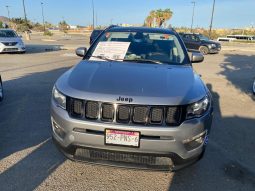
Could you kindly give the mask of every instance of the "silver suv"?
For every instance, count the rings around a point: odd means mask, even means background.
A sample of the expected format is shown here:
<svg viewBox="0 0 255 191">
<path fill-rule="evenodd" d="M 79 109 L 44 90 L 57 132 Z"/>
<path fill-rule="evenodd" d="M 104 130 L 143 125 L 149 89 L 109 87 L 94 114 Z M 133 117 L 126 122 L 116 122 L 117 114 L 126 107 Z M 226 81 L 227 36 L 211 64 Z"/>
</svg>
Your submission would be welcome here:
<svg viewBox="0 0 255 191">
<path fill-rule="evenodd" d="M 202 157 L 204 152 L 211 126 L 213 109 L 211 94 L 200 78 L 194 71 L 191 63 L 202 62 L 204 58 L 200 53 L 193 53 L 190 59 L 182 41 L 175 31 L 168 29 L 142 28 L 135 27 L 125 28 L 114 26 L 103 31 L 89 50 L 82 48 L 76 49 L 76 54 L 84 58 L 81 62 L 61 76 L 57 81 L 53 89 L 53 94 L 51 102 L 51 115 L 53 134 L 53 140 L 65 155 L 72 160 L 127 167 L 133 167 L 166 170 L 176 170 L 193 163 Z"/>
</svg>

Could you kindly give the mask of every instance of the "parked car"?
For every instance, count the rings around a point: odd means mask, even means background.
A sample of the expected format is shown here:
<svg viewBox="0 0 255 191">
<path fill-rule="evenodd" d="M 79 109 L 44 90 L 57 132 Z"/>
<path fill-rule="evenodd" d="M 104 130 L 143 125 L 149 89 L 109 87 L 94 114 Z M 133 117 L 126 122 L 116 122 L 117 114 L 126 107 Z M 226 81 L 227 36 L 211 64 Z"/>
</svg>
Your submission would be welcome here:
<svg viewBox="0 0 255 191">
<path fill-rule="evenodd" d="M 217 42 L 213 41 L 212 41 L 208 38 L 200 34 L 190 33 L 180 33 L 180 35 L 182 38 L 188 50 L 199 50 L 202 54 L 207 55 L 207 54 L 216 53 L 220 52 L 221 48 L 221 44 Z"/>
<path fill-rule="evenodd" d="M 84 47 L 76 50 L 77 55 L 84 58 L 81 62 L 61 76 L 54 85 L 51 103 L 51 117 L 54 142 L 67 157 L 73 160 L 128 167 L 151 168 L 166 170 L 176 170 L 193 163 L 202 158 L 211 128 L 213 106 L 211 94 L 198 75 L 193 70 L 192 63 L 202 62 L 204 58 L 200 52 L 194 52 L 190 58 L 183 42 L 177 33 L 171 29 L 132 27 L 115 27 L 106 28 L 88 50 Z"/>
<path fill-rule="evenodd" d="M 24 53 L 26 52 L 26 48 L 21 38 L 14 30 L 10 29 L 0 29 L 0 53 L 14 53 L 12 52 L 20 53 Z"/>
<path fill-rule="evenodd" d="M 93 30 L 92 34 L 91 32 L 90 41 L 90 45 L 92 45 L 92 44 L 100 34 L 101 33 L 104 31 L 102 30 L 95 29 L 97 30 Z"/>
<path fill-rule="evenodd" d="M 232 42 L 236 40 L 237 39 L 224 37 L 219 37 L 217 40 L 217 41 L 222 42 Z"/>
<path fill-rule="evenodd" d="M 3 100 L 4 96 L 3 87 L 1 75 L 0 76 L 0 102 Z"/>
</svg>

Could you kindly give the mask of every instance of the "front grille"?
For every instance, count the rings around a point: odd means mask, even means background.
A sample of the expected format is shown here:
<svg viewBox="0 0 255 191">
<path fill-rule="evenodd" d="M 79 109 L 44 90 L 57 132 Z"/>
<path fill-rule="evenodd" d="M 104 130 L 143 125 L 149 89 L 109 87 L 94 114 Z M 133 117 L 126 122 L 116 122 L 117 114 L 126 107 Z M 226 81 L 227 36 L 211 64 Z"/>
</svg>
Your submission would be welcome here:
<svg viewBox="0 0 255 191">
<path fill-rule="evenodd" d="M 135 123 L 142 124 L 146 124 L 148 118 L 149 108 L 145 106 L 136 106 L 134 107 L 133 116 L 133 122 Z"/>
<path fill-rule="evenodd" d="M 4 48 L 3 50 L 4 52 L 13 51 L 18 51 L 18 48 Z"/>
<path fill-rule="evenodd" d="M 101 109 L 102 107 L 102 120 L 107 121 L 113 121 L 114 117 L 114 106 L 111 104 L 102 104 Z"/>
<path fill-rule="evenodd" d="M 77 150 L 76 148 L 75 158 L 79 160 L 83 160 L 83 158 L 88 158 L 94 160 L 104 160 L 117 162 L 134 163 L 140 164 L 155 165 L 156 163 L 156 157 L 154 156 L 146 156 L 128 153 L 115 152 L 98 150 L 93 150 L 78 148 Z"/>
<path fill-rule="evenodd" d="M 13 46 L 17 45 L 17 42 L 1 42 L 6 46 Z"/>
<path fill-rule="evenodd" d="M 86 118 L 91 119 L 98 119 L 99 111 L 99 103 L 97 102 L 88 101 L 86 104 L 86 109 L 85 107 L 86 113 Z"/>
<path fill-rule="evenodd" d="M 67 98 L 67 110 L 70 116 L 77 119 L 86 120 L 95 120 L 104 122 L 108 122 L 124 124 L 130 124 L 128 125 L 134 124 L 146 126 L 146 125 L 159 126 L 165 125 L 170 126 L 178 126 L 184 121 L 185 117 L 185 106 L 160 106 L 138 105 L 117 105 L 110 103 L 104 103 L 93 101 L 88 101 L 77 99 L 71 98 Z"/>
<path fill-rule="evenodd" d="M 181 117 L 181 108 L 179 107 L 169 107 L 167 108 L 166 117 L 166 123 L 170 125 L 176 125 L 180 123 Z"/>
<path fill-rule="evenodd" d="M 131 108 L 128 106 L 120 105 L 119 107 L 118 105 L 117 114 L 117 122 L 124 123 L 129 123 L 130 121 Z"/>
<path fill-rule="evenodd" d="M 83 113 L 83 109 L 84 107 L 83 102 L 82 100 L 74 99 L 72 102 L 72 108 L 71 106 L 72 110 L 73 111 L 71 111 L 73 115 L 78 116 L 82 116 L 84 112 Z"/>
<path fill-rule="evenodd" d="M 95 149 L 79 147 L 72 152 L 74 153 L 73 158 L 74 160 L 91 162 L 92 163 L 102 164 L 114 166 L 118 166 L 136 168 L 148 169 L 163 170 L 172 170 L 175 160 L 175 156 L 170 154 L 168 155 L 155 155 L 140 153 L 135 153 L 111 151 Z"/>
<path fill-rule="evenodd" d="M 152 108 L 151 113 L 151 118 L 150 116 L 151 122 L 151 123 L 156 124 L 161 124 L 163 121 L 163 115 L 164 117 L 163 113 L 163 111 L 164 113 L 163 108 Z"/>
</svg>

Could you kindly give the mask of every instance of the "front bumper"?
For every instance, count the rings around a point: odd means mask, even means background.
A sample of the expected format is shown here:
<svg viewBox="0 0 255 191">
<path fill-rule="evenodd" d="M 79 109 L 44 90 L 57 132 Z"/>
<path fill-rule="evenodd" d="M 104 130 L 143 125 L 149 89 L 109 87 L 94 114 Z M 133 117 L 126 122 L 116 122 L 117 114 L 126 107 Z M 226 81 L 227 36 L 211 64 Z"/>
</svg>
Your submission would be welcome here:
<svg viewBox="0 0 255 191">
<path fill-rule="evenodd" d="M 0 48 L 0 53 L 9 53 L 22 52 L 26 52 L 26 48 L 23 44 L 23 46 L 18 44 L 14 46 L 9 46 L 1 45 Z"/>
<path fill-rule="evenodd" d="M 195 137 L 202 134 L 207 135 L 210 131 L 212 120 L 212 111 L 210 111 L 203 117 L 186 121 L 178 127 L 155 127 L 127 125 L 119 124 L 103 123 L 77 120 L 69 117 L 68 113 L 55 105 L 54 101 L 51 102 L 51 116 L 53 132 L 53 138 L 61 150 L 69 158 L 74 160 L 91 162 L 96 163 L 129 167 L 136 166 L 140 168 L 151 168 L 171 170 L 181 168 L 194 162 L 201 158 L 204 150 L 204 145 L 203 143 L 188 151 L 184 144 L 184 140 L 191 140 Z M 104 144 L 104 132 L 106 128 L 130 131 L 137 131 L 141 132 L 140 148 L 133 148 L 117 146 L 109 146 Z M 60 134 L 56 130 L 56 126 L 61 128 L 63 132 Z"/>
<path fill-rule="evenodd" d="M 213 48 L 209 49 L 209 53 L 211 54 L 215 54 L 220 52 L 221 51 L 221 47 L 215 47 L 217 48 Z"/>
</svg>

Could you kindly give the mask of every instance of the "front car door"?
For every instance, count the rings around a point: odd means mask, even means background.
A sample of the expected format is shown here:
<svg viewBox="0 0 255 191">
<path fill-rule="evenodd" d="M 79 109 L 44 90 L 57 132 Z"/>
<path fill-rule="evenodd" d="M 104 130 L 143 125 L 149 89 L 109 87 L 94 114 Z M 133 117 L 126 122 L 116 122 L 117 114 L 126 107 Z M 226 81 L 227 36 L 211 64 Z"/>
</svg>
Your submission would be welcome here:
<svg viewBox="0 0 255 191">
<path fill-rule="evenodd" d="M 198 50 L 199 50 L 201 43 L 201 42 L 197 35 L 193 34 L 191 34 L 190 37 L 191 41 L 190 39 L 191 49 Z"/>
</svg>

